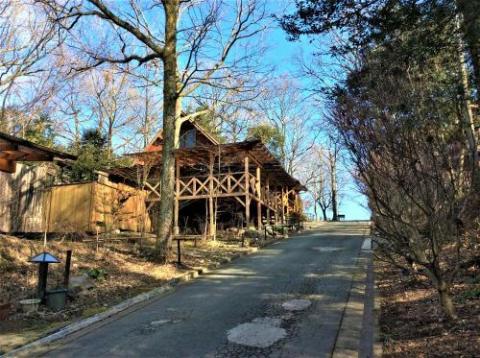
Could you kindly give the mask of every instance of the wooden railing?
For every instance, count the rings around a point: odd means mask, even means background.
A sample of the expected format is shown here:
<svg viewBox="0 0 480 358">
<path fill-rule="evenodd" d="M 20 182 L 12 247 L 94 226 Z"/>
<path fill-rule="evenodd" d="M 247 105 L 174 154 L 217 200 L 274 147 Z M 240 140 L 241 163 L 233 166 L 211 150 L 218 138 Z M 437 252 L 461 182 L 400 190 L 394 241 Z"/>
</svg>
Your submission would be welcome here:
<svg viewBox="0 0 480 358">
<path fill-rule="evenodd" d="M 210 195 L 214 196 L 232 196 L 233 194 L 240 195 L 246 193 L 246 187 L 245 174 L 241 173 L 225 173 L 227 174 L 202 176 L 188 177 L 182 177 L 178 179 L 179 185 L 179 191 L 177 194 L 180 199 L 192 199 L 209 197 Z"/>
<path fill-rule="evenodd" d="M 242 196 L 248 193 L 252 198 L 260 201 L 272 208 L 280 208 L 282 203 L 281 193 L 274 191 L 269 191 L 263 182 L 258 185 L 256 176 L 251 173 L 246 174 L 243 172 L 236 172 L 234 173 L 224 173 L 219 175 L 185 176 L 178 179 L 178 191 L 177 195 L 180 200 L 207 198 L 211 195 L 215 197 Z M 248 176 L 248 186 L 247 183 L 247 174 Z"/>
</svg>

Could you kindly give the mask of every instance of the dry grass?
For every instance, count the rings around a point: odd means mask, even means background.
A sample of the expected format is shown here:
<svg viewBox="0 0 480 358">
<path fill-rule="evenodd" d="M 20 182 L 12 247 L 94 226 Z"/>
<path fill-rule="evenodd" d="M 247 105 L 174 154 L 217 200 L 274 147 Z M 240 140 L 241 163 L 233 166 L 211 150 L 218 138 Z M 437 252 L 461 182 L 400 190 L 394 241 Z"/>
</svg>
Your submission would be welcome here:
<svg viewBox="0 0 480 358">
<path fill-rule="evenodd" d="M 81 275 L 93 269 L 99 269 L 106 273 L 106 278 L 99 280 L 95 280 L 93 288 L 69 301 L 66 309 L 60 312 L 52 312 L 43 308 L 36 313 L 27 315 L 22 313 L 18 303 L 20 299 L 34 297 L 37 281 L 37 266 L 27 262 L 28 258 L 43 250 L 42 242 L 35 240 L 28 240 L 10 236 L 0 236 L 0 303 L 8 302 L 13 305 L 8 319 L 0 322 L 0 354 L 22 344 L 35 339 L 51 330 L 80 318 L 94 314 L 126 299 L 161 285 L 185 272 L 185 267 L 179 268 L 175 265 L 176 249 L 173 250 L 170 263 L 163 265 L 153 262 L 139 250 L 139 245 L 125 241 L 104 243 L 97 252 L 95 243 L 89 243 L 55 240 L 49 240 L 47 250 L 64 262 L 67 249 L 73 250 L 71 276 Z M 210 266 L 222 262 L 227 258 L 250 249 L 240 247 L 239 242 L 227 243 L 210 241 L 200 244 L 195 248 L 191 242 L 182 242 L 182 262 L 188 267 Z M 49 287 L 62 286 L 64 264 L 50 265 L 49 280 Z"/>
</svg>

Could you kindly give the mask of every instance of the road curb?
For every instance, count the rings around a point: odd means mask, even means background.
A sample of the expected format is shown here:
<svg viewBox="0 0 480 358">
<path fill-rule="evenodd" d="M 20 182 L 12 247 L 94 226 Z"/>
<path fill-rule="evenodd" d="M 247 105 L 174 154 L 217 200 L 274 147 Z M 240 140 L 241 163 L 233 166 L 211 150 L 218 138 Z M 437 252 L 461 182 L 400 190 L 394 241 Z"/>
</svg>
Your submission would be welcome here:
<svg viewBox="0 0 480 358">
<path fill-rule="evenodd" d="M 379 323 L 380 319 L 381 309 L 381 300 L 378 289 L 375 271 L 375 262 L 373 263 L 374 285 L 374 321 L 375 325 L 374 330 L 373 355 L 374 358 L 381 358 L 383 355 L 383 342 Z"/>
<path fill-rule="evenodd" d="M 372 254 L 371 249 L 365 249 L 362 244 L 362 248 L 359 252 L 356 262 L 356 267 L 352 277 L 352 282 L 348 298 L 346 303 L 332 354 L 332 358 L 345 358 L 358 357 L 361 347 L 361 337 L 364 321 L 366 291 L 367 287 L 367 276 L 368 264 Z"/>
<path fill-rule="evenodd" d="M 105 311 L 83 319 L 77 322 L 72 323 L 57 330 L 49 333 L 45 336 L 18 348 L 6 353 L 0 357 L 9 358 L 24 356 L 31 356 L 36 350 L 80 331 L 90 326 L 98 323 L 140 304 L 145 303 L 173 290 L 181 283 L 185 283 L 193 280 L 201 275 L 211 272 L 229 263 L 242 257 L 251 255 L 259 251 L 258 250 L 274 243 L 288 239 L 289 238 L 275 238 L 266 241 L 260 242 L 258 247 L 253 247 L 248 251 L 240 253 L 224 259 L 218 263 L 210 266 L 196 268 L 186 272 L 180 276 L 170 280 L 161 286 L 128 299 L 112 307 Z"/>
</svg>

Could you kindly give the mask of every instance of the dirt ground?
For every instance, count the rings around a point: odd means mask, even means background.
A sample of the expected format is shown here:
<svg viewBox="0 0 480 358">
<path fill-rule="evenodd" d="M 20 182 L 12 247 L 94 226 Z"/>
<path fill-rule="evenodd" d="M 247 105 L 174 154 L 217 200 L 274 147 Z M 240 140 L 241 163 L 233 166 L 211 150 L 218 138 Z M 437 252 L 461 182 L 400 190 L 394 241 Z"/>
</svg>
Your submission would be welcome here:
<svg viewBox="0 0 480 358">
<path fill-rule="evenodd" d="M 380 327 L 384 350 L 384 357 L 393 358 L 413 357 L 417 358 L 428 357 L 480 357 L 480 270 L 476 269 L 471 270 L 457 281 L 454 287 L 454 299 L 459 317 L 458 322 L 452 323 L 447 322 L 440 308 L 436 292 L 425 279 L 404 275 L 401 270 L 389 264 L 376 260 L 376 278 L 381 302 Z"/>
<path fill-rule="evenodd" d="M 125 241 L 102 243 L 98 250 L 95 241 L 90 243 L 55 240 L 48 241 L 47 251 L 59 258 L 63 263 L 50 265 L 48 283 L 48 288 L 61 287 L 63 282 L 65 256 L 68 249 L 73 250 L 71 280 L 79 279 L 87 283 L 69 298 L 66 308 L 57 313 L 42 307 L 36 313 L 24 314 L 18 300 L 35 297 L 38 267 L 26 261 L 35 254 L 43 251 L 42 241 L 22 239 L 3 235 L 0 238 L 0 306 L 6 303 L 11 304 L 4 317 L 0 317 L 0 354 L 38 338 L 73 321 L 105 310 L 109 307 L 131 297 L 159 286 L 179 276 L 190 268 L 210 266 L 223 261 L 227 258 L 252 249 L 241 247 L 240 242 L 229 242 L 211 241 L 200 243 L 195 248 L 191 242 L 182 242 L 182 263 L 186 265 L 179 267 L 175 264 L 176 258 L 176 244 L 168 264 L 163 265 L 150 261 L 147 250 L 140 249 L 139 244 Z"/>
</svg>

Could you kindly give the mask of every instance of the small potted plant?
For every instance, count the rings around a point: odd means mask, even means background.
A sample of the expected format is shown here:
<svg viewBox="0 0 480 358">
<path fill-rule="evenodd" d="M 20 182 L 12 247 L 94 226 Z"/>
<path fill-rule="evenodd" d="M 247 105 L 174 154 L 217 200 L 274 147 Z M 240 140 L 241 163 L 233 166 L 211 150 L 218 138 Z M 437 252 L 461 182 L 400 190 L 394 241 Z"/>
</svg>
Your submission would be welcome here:
<svg viewBox="0 0 480 358">
<path fill-rule="evenodd" d="M 24 299 L 19 301 L 20 304 L 24 313 L 28 313 L 35 312 L 37 311 L 39 306 L 41 302 L 41 299 L 37 298 L 31 298 L 27 299 Z"/>
</svg>

